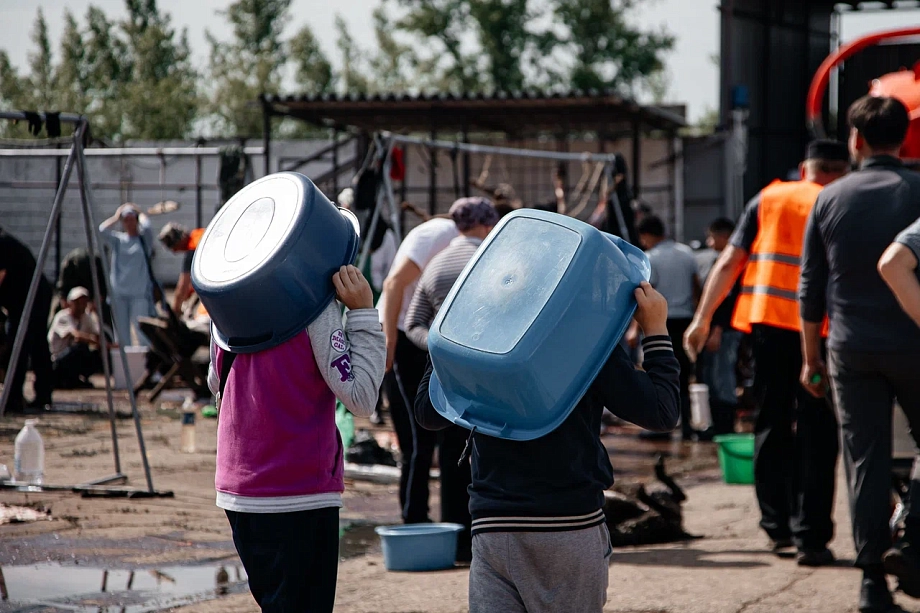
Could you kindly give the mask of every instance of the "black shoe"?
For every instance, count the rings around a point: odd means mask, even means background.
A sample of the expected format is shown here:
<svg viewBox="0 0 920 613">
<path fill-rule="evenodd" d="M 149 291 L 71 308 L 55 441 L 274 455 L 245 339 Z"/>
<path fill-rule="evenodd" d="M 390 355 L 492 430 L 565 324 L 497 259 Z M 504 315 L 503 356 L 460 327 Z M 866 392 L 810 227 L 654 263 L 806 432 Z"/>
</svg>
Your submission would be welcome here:
<svg viewBox="0 0 920 613">
<path fill-rule="evenodd" d="M 835 564 L 835 556 L 827 547 L 819 549 L 801 549 L 797 555 L 797 564 L 800 566 L 814 567 L 829 566 Z"/>
<path fill-rule="evenodd" d="M 791 549 L 795 547 L 794 543 L 791 538 L 771 539 L 771 552 L 775 554 L 780 555 L 783 550 Z"/>
<path fill-rule="evenodd" d="M 859 603 L 859 613 L 892 613 L 899 610 L 894 604 L 893 599 L 886 583 L 884 576 L 864 576 L 861 587 Z"/>
<path fill-rule="evenodd" d="M 906 542 L 900 542 L 886 552 L 883 556 L 883 561 L 885 572 L 896 577 L 898 581 L 898 589 L 913 598 L 920 598 L 920 562 L 916 549 Z"/>
<path fill-rule="evenodd" d="M 659 441 L 670 441 L 672 436 L 671 432 L 656 432 L 645 430 L 639 431 L 638 437 L 640 440 Z"/>
</svg>

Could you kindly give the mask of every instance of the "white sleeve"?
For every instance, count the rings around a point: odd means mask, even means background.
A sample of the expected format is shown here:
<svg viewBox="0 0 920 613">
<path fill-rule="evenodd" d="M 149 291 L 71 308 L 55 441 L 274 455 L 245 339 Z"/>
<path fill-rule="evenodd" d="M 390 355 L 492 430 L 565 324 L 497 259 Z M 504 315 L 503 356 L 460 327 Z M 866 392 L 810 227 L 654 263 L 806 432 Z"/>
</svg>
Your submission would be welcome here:
<svg viewBox="0 0 920 613">
<path fill-rule="evenodd" d="M 354 415 L 369 417 L 375 409 L 385 369 L 386 357 L 386 346 L 385 339 L 376 309 L 362 309 L 349 311 L 343 328 L 338 302 L 333 301 L 308 328 L 315 359 L 325 381 L 335 395 Z"/>
</svg>

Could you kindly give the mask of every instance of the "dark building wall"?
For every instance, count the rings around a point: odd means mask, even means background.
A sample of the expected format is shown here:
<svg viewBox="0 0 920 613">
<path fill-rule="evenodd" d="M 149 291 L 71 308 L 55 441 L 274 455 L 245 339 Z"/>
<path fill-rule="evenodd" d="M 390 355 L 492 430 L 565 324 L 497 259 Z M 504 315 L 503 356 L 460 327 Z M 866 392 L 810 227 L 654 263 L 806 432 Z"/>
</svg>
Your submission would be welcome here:
<svg viewBox="0 0 920 613">
<path fill-rule="evenodd" d="M 805 105 L 810 79 L 830 50 L 830 25 L 834 2 L 810 2 L 798 0 L 722 0 L 720 8 L 722 16 L 721 87 L 722 92 L 721 117 L 723 125 L 731 125 L 731 91 L 737 85 L 748 87 L 750 104 L 747 171 L 744 184 L 744 199 L 749 198 L 766 184 L 777 178 L 785 179 L 789 171 L 798 164 L 810 136 L 806 126 Z"/>
</svg>

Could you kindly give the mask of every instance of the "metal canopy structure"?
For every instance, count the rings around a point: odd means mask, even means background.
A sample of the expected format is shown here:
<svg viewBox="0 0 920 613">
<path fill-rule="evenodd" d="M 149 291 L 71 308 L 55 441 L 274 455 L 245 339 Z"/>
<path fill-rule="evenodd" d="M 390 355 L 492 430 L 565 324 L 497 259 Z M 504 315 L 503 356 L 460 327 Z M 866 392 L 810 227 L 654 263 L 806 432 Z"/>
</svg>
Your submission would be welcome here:
<svg viewBox="0 0 920 613">
<path fill-rule="evenodd" d="M 641 105 L 621 97 L 612 92 L 574 91 L 569 93 L 525 92 L 521 93 L 412 95 L 292 96 L 262 96 L 263 109 L 267 115 L 292 117 L 317 125 L 341 129 L 356 128 L 369 133 L 383 129 L 395 132 L 424 133 L 434 130 L 459 133 L 494 132 L 520 136 L 543 132 L 553 134 L 577 132 L 615 133 L 637 125 L 643 130 L 673 131 L 685 125 L 684 117 L 672 110 Z"/>
</svg>

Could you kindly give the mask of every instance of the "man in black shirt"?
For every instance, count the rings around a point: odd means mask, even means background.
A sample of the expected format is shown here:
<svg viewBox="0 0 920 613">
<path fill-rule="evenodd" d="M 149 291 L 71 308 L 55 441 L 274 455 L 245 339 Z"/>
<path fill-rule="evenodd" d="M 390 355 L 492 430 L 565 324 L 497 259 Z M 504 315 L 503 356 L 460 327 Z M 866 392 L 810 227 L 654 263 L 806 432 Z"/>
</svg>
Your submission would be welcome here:
<svg viewBox="0 0 920 613">
<path fill-rule="evenodd" d="M 855 102 L 849 109 L 850 151 L 862 168 L 824 188 L 813 207 L 805 236 L 799 293 L 804 357 L 801 382 L 814 396 L 824 395 L 828 371 L 839 414 L 858 565 L 864 573 L 859 607 L 862 613 L 885 613 L 895 609 L 885 579 L 885 570 L 899 577 L 901 588 L 909 595 L 920 596 L 920 558 L 914 549 L 920 545 L 920 504 L 911 504 L 903 543 L 890 551 L 891 537 L 889 528 L 893 398 L 897 398 L 913 428 L 914 440 L 920 439 L 920 380 L 916 375 L 920 361 L 920 330 L 901 309 L 876 269 L 880 257 L 896 236 L 920 216 L 920 175 L 905 169 L 898 157 L 910 121 L 906 107 L 894 98 L 866 97 Z M 829 368 L 826 373 L 820 350 L 821 326 L 826 312 L 829 318 Z M 912 480 L 911 499 L 920 501 L 920 482 Z"/>
<path fill-rule="evenodd" d="M 52 364 L 46 334 L 52 295 L 51 285 L 42 274 L 32 309 L 27 318 L 28 325 L 24 344 L 20 355 L 5 412 L 23 412 L 22 390 L 29 364 L 35 375 L 34 387 L 35 397 L 30 406 L 41 407 L 52 403 Z M 12 344 L 21 321 L 29 289 L 36 266 L 36 260 L 27 246 L 0 228 L 0 306 L 7 310 L 9 317 L 9 339 Z"/>
</svg>

